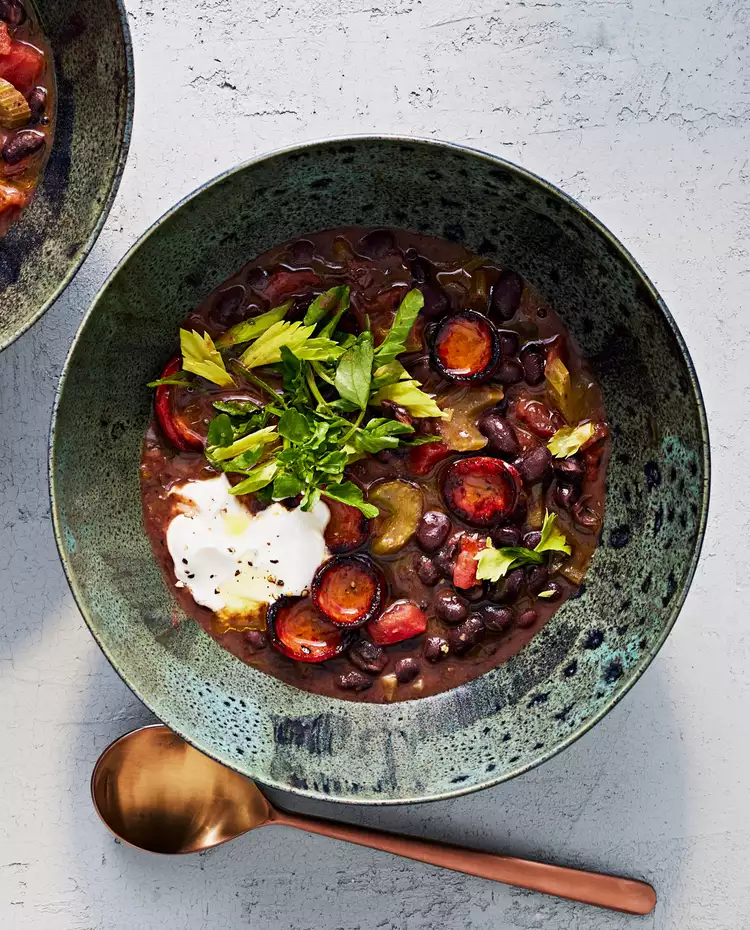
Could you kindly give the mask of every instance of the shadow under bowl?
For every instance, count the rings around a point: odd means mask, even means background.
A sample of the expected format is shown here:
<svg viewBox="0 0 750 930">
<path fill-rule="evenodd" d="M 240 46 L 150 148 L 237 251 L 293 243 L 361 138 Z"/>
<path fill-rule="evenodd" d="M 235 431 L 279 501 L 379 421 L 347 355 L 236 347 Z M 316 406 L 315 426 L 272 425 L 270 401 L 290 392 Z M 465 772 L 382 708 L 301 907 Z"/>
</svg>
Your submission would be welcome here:
<svg viewBox="0 0 750 930">
<path fill-rule="evenodd" d="M 652 660 L 676 620 L 695 568 L 705 527 L 708 499 L 709 453 L 706 419 L 693 367 L 676 325 L 652 285 L 629 254 L 598 221 L 562 192 L 512 164 L 477 151 L 432 141 L 362 137 L 305 145 L 255 160 L 216 179 L 168 213 L 135 246 L 100 293 L 79 330 L 62 377 L 52 427 L 50 467 L 55 533 L 72 591 L 93 634 L 123 679 L 160 719 L 202 751 L 264 784 L 310 796 L 353 803 L 398 803 L 450 797 L 508 779 L 546 760 L 585 732 L 625 694 Z M 319 229 L 343 225 L 398 226 L 452 239 L 524 274 L 563 316 L 601 384 L 614 437 L 603 538 L 579 598 L 567 602 L 529 645 L 504 665 L 456 689 L 429 698 L 386 706 L 336 700 L 297 690 L 238 661 L 189 620 L 174 626 L 175 604 L 155 564 L 142 524 L 137 463 L 153 397 L 146 386 L 174 351 L 178 324 L 188 310 L 248 260 L 279 242 Z"/>
<path fill-rule="evenodd" d="M 125 163 L 130 137 L 134 99 L 133 61 L 125 10 L 120 0 L 37 0 L 36 8 L 54 56 L 57 91 L 57 110 L 53 148 L 32 204 L 0 243 L 0 351 L 26 331 L 52 304 L 71 281 L 96 240 L 112 204 Z"/>
</svg>

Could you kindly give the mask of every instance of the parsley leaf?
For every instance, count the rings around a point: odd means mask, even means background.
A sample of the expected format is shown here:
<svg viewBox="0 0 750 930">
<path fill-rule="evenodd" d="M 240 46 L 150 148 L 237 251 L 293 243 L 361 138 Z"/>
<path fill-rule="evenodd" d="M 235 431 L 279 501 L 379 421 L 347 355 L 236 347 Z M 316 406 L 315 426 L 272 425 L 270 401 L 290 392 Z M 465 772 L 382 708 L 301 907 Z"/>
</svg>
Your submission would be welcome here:
<svg viewBox="0 0 750 930">
<path fill-rule="evenodd" d="M 556 458 L 563 459 L 577 453 L 584 444 L 589 441 L 594 434 L 595 428 L 593 422 L 587 422 L 574 427 L 566 426 L 556 431 L 550 440 L 547 447 Z"/>
<path fill-rule="evenodd" d="M 385 449 L 396 449 L 402 441 L 402 437 L 406 435 L 412 435 L 414 431 L 413 427 L 395 420 L 384 418 L 373 418 L 363 428 L 358 429 L 350 441 L 355 450 L 359 452 L 374 454 Z"/>
<path fill-rule="evenodd" d="M 292 306 L 292 300 L 257 316 L 234 325 L 227 331 L 219 337 L 216 344 L 222 347 L 230 346 L 249 342 L 259 336 L 273 325 L 283 319 Z"/>
<path fill-rule="evenodd" d="M 505 576 L 510 568 L 526 564 L 540 564 L 544 562 L 544 558 L 535 552 L 523 547 L 503 547 L 497 550 L 493 547 L 490 538 L 487 539 L 487 547 L 479 552 L 475 557 L 478 562 L 476 576 L 478 580 L 485 580 L 496 581 Z"/>
<path fill-rule="evenodd" d="M 345 503 L 358 508 L 365 517 L 372 518 L 376 517 L 379 512 L 378 508 L 364 501 L 364 497 L 360 488 L 351 482 L 347 481 L 339 484 L 329 485 L 322 491 L 323 496 Z"/>
<path fill-rule="evenodd" d="M 557 514 L 546 511 L 539 544 L 535 547 L 535 551 L 540 553 L 547 551 L 560 551 L 568 555 L 571 555 L 571 548 L 567 541 L 565 536 L 556 528 L 557 518 Z"/>
<path fill-rule="evenodd" d="M 210 446 L 230 446 L 234 439 L 234 431 L 230 417 L 225 413 L 221 413 L 210 422 L 207 437 L 207 444 Z"/>
<path fill-rule="evenodd" d="M 344 352 L 337 367 L 334 382 L 336 388 L 343 399 L 353 404 L 363 412 L 366 407 L 370 398 L 370 392 L 374 352 L 372 334 L 367 331 L 358 336 L 354 344 Z"/>
<path fill-rule="evenodd" d="M 207 332 L 201 336 L 198 332 L 180 329 L 180 339 L 184 370 L 198 375 L 220 386 L 225 387 L 236 386 L 232 376 L 228 373 L 223 359 Z"/>
<path fill-rule="evenodd" d="M 571 549 L 564 535 L 556 528 L 557 514 L 546 511 L 540 541 L 534 550 L 521 547 L 503 547 L 495 550 L 490 539 L 487 539 L 487 547 L 476 555 L 477 564 L 477 579 L 495 581 L 505 576 L 510 569 L 527 564 L 541 564 L 545 561 L 542 553 L 548 551 L 559 551 L 571 555 Z"/>
<path fill-rule="evenodd" d="M 304 414 L 293 408 L 288 408 L 279 420 L 277 428 L 279 435 L 293 443 L 302 444 L 311 436 L 311 430 L 309 422 L 307 418 Z"/>
<path fill-rule="evenodd" d="M 395 360 L 397 356 L 404 352 L 407 340 L 419 313 L 424 304 L 423 294 L 417 289 L 413 289 L 406 294 L 398 309 L 393 323 L 384 340 L 375 352 L 375 361 L 379 366 L 386 365 Z"/>
<path fill-rule="evenodd" d="M 273 484 L 272 498 L 275 500 L 281 500 L 289 498 L 293 498 L 302 493 L 305 488 L 304 482 L 297 475 L 286 473 L 277 473 L 274 479 Z"/>
</svg>

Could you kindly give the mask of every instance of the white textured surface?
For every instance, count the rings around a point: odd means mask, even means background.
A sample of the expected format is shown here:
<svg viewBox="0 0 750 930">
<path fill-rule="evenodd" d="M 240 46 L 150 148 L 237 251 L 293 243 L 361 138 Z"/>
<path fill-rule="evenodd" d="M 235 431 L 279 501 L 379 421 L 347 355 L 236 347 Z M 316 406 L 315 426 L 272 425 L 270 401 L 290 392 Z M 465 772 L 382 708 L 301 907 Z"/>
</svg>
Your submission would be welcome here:
<svg viewBox="0 0 750 930">
<path fill-rule="evenodd" d="M 0 926 L 12 930 L 165 930 L 445 928 L 613 930 L 633 926 L 691 930 L 739 930 L 750 921 L 750 818 L 747 800 L 750 639 L 747 634 L 748 572 L 747 430 L 750 425 L 746 310 L 750 239 L 750 97 L 748 0 L 552 0 L 522 4 L 474 0 L 129 0 L 138 85 L 134 139 L 125 178 L 105 231 L 73 287 L 29 334 L 0 357 Z M 381 811 L 332 808 L 325 813 L 488 848 L 642 876 L 654 882 L 661 898 L 654 916 L 639 922 L 311 837 L 268 829 L 202 857 L 158 859 L 115 844 L 96 819 L 88 797 L 88 776 L 98 754 L 111 739 L 150 718 L 99 654 L 68 592 L 53 543 L 47 495 L 46 450 L 50 406 L 61 363 L 84 309 L 123 251 L 173 202 L 236 161 L 292 142 L 365 131 L 404 132 L 466 142 L 519 161 L 581 199 L 633 250 L 667 300 L 691 349 L 706 396 L 714 451 L 713 507 L 701 565 L 680 621 L 658 659 L 624 703 L 575 746 L 540 769 L 495 790 L 431 806 Z"/>
</svg>

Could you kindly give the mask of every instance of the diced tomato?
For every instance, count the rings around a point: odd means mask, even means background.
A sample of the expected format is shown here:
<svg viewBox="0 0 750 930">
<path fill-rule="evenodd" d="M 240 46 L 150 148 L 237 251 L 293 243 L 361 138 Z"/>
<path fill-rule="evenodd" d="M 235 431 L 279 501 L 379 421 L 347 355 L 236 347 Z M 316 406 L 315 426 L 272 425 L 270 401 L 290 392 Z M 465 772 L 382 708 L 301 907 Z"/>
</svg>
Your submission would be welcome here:
<svg viewBox="0 0 750 930">
<path fill-rule="evenodd" d="M 322 286 L 322 279 L 314 272 L 303 270 L 298 271 L 279 271 L 270 278 L 263 292 L 264 297 L 266 297 L 272 306 L 276 306 L 292 295 L 302 293 L 308 289 Z"/>
<path fill-rule="evenodd" d="M 425 476 L 441 461 L 451 454 L 451 450 L 446 444 L 442 442 L 433 442 L 414 447 L 410 449 L 408 459 L 408 466 L 411 474 L 417 476 Z"/>
<path fill-rule="evenodd" d="M 33 46 L 14 40 L 8 53 L 0 56 L 0 77 L 10 83 L 25 96 L 29 94 L 40 78 L 44 67 L 44 54 Z"/>
<path fill-rule="evenodd" d="M 12 44 L 12 40 L 9 33 L 7 24 L 4 22 L 0 22 L 0 56 L 6 56 L 11 50 Z"/>
<path fill-rule="evenodd" d="M 155 410 L 158 421 L 167 439 L 180 451 L 186 452 L 202 447 L 202 443 L 199 437 L 188 428 L 181 418 L 175 416 L 173 405 L 173 396 L 174 386 L 168 385 L 161 385 L 156 388 L 155 405 Z M 175 356 L 167 365 L 162 373 L 161 378 L 171 377 L 182 370 L 182 360 L 181 356 Z"/>
<path fill-rule="evenodd" d="M 369 622 L 367 629 L 370 637 L 375 644 L 382 646 L 393 644 L 424 633 L 427 627 L 427 617 L 415 602 L 408 600 L 399 600 L 390 605 L 378 618 Z"/>
<path fill-rule="evenodd" d="M 456 588 L 469 589 L 477 583 L 477 561 L 475 556 L 486 547 L 486 538 L 479 539 L 465 535 L 460 540 L 460 550 L 456 560 L 453 575 L 453 583 Z"/>
</svg>

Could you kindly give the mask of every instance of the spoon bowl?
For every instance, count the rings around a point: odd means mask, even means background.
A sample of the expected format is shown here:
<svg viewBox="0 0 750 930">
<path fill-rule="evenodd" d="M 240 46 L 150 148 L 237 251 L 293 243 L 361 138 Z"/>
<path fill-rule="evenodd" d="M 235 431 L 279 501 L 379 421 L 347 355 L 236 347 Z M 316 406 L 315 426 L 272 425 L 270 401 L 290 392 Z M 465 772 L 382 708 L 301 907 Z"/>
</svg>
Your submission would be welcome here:
<svg viewBox="0 0 750 930">
<path fill-rule="evenodd" d="M 403 835 L 397 835 L 280 810 L 272 806 L 255 784 L 196 750 L 163 725 L 151 725 L 132 732 L 115 741 L 102 754 L 95 767 L 91 782 L 93 803 L 104 824 L 121 840 L 141 850 L 167 854 L 180 854 L 210 849 L 262 825 L 273 824 L 293 827 L 495 881 L 629 913 L 648 914 L 657 903 L 654 889 L 644 882 L 519 859 Z"/>
<path fill-rule="evenodd" d="M 272 808 L 255 784 L 199 752 L 163 725 L 152 725 L 127 734 L 108 747 L 97 762 L 92 777 L 91 787 L 94 806 L 105 825 L 119 838 L 140 849 L 163 854 L 179 854 L 202 851 L 228 841 L 271 820 Z"/>
</svg>

